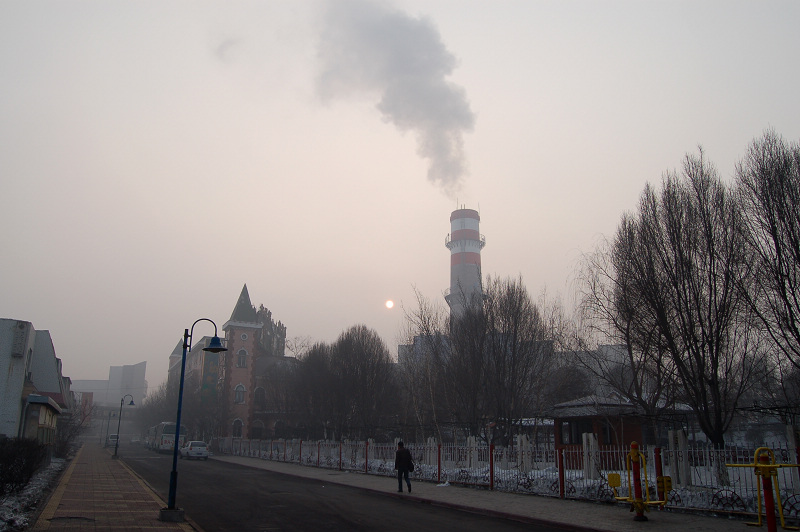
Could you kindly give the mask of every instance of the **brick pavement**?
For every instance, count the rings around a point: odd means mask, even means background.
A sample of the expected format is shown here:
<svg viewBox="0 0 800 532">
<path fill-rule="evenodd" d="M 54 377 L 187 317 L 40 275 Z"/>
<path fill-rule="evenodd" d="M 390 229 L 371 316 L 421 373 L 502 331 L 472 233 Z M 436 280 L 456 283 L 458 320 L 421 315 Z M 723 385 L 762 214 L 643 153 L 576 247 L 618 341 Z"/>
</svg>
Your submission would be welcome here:
<svg viewBox="0 0 800 532">
<path fill-rule="evenodd" d="M 31 530 L 68 531 L 97 531 L 133 532 L 159 530 L 176 530 L 191 531 L 196 529 L 190 524 L 158 521 L 159 510 L 167 505 L 151 488 L 120 460 L 114 459 L 110 450 L 95 443 L 84 443 L 62 476 L 58 485 Z"/>
</svg>

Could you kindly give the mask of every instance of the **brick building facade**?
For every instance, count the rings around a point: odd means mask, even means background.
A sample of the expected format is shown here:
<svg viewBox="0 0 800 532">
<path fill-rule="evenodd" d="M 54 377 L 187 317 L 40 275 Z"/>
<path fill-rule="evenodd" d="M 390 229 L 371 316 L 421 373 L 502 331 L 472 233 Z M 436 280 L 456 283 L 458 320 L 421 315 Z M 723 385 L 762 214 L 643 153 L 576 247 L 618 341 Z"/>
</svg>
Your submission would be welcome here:
<svg viewBox="0 0 800 532">
<path fill-rule="evenodd" d="M 205 352 L 201 349 L 211 340 L 208 336 L 197 341 L 186 358 L 186 380 L 200 387 L 199 394 L 205 405 L 216 403 L 215 412 L 220 413 L 213 435 L 259 439 L 275 436 L 275 428 L 284 422 L 286 415 L 285 408 L 276 406 L 274 399 L 276 382 L 280 382 L 279 375 L 295 362 L 294 358 L 285 356 L 286 327 L 279 321 L 273 320 L 271 312 L 262 305 L 257 309 L 252 305 L 248 290 L 245 284 L 229 318 L 223 325 L 224 341 L 227 351 L 216 354 Z M 180 341 L 171 355 L 170 380 L 178 381 L 183 341 Z"/>
</svg>

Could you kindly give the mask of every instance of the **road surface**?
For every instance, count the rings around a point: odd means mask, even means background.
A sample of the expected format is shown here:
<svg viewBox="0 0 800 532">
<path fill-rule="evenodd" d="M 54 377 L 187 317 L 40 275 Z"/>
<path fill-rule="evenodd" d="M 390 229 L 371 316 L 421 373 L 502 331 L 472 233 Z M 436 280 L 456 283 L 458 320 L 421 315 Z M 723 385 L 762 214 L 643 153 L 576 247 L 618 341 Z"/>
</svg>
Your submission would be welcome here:
<svg viewBox="0 0 800 532">
<path fill-rule="evenodd" d="M 440 532 L 452 530 L 467 532 L 556 531 L 564 528 L 540 527 L 426 504 L 415 499 L 392 496 L 393 481 L 387 477 L 387 494 L 379 493 L 237 465 L 211 459 L 207 461 L 179 460 L 176 503 L 195 522 L 207 532 L 322 531 L 353 531 Z M 166 500 L 173 456 L 149 451 L 140 446 L 127 444 L 120 451 L 121 458 Z"/>
</svg>

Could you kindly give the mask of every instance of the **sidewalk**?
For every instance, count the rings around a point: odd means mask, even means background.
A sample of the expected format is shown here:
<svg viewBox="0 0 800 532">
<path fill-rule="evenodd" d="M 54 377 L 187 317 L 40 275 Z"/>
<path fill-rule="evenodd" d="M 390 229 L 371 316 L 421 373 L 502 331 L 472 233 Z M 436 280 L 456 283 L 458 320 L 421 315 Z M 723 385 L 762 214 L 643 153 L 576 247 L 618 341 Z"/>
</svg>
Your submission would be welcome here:
<svg viewBox="0 0 800 532">
<path fill-rule="evenodd" d="M 102 531 L 137 532 L 147 530 L 176 530 L 191 531 L 195 529 L 189 524 L 161 522 L 158 518 L 160 509 L 167 506 L 153 490 L 120 460 L 114 459 L 110 451 L 95 443 L 85 443 L 74 457 L 32 529 L 36 531 L 42 530 L 59 531 Z"/>
<path fill-rule="evenodd" d="M 346 485 L 361 489 L 382 492 L 389 496 L 414 500 L 419 502 L 521 521 L 526 523 L 562 526 L 565 530 L 615 532 L 660 532 L 665 531 L 696 532 L 745 532 L 749 529 L 743 521 L 653 509 L 646 514 L 648 522 L 634 522 L 628 506 L 602 504 L 529 495 L 525 495 L 456 486 L 439 486 L 434 483 L 412 481 L 412 493 L 397 493 L 397 478 L 312 467 L 247 457 L 225 456 L 213 456 L 214 459 L 295 476 L 318 479 L 324 482 Z"/>
</svg>

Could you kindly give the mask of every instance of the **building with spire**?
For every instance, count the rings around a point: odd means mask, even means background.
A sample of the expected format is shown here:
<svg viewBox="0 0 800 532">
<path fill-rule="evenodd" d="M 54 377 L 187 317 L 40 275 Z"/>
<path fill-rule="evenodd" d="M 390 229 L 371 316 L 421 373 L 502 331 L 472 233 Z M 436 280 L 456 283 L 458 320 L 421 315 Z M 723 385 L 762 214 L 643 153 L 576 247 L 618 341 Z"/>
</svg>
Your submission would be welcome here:
<svg viewBox="0 0 800 532">
<path fill-rule="evenodd" d="M 275 406 L 276 384 L 281 381 L 279 375 L 296 359 L 285 356 L 286 328 L 282 323 L 273 319 L 271 311 L 262 305 L 257 309 L 252 305 L 246 283 L 237 300 L 229 319 L 223 324 L 224 340 L 227 351 L 219 353 L 202 351 L 211 339 L 206 336 L 196 342 L 187 356 L 186 367 L 186 381 L 199 391 L 200 400 L 206 412 L 213 412 L 214 424 L 214 436 L 259 439 L 273 437 L 284 420 L 284 409 Z M 170 356 L 170 382 L 176 382 L 179 378 L 183 344 L 181 339 Z M 208 438 L 211 428 L 201 420 L 194 437 Z"/>
<path fill-rule="evenodd" d="M 280 322 L 275 322 L 270 311 L 262 305 L 256 310 L 252 303 L 245 283 L 230 318 L 223 326 L 228 352 L 222 353 L 219 376 L 223 392 L 222 396 L 229 409 L 229 436 L 258 439 L 274 436 L 276 427 L 282 420 L 285 413 L 267 398 L 273 396 L 275 384 L 273 377 L 287 365 L 293 363 L 295 359 L 285 356 L 286 327 Z"/>
</svg>

